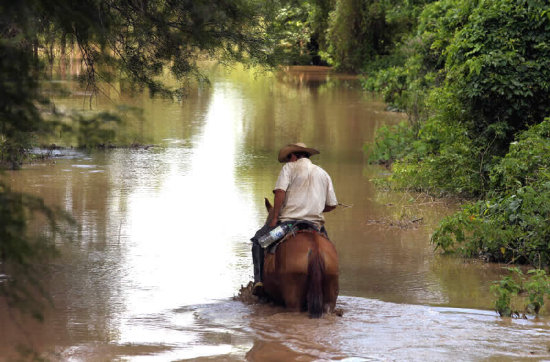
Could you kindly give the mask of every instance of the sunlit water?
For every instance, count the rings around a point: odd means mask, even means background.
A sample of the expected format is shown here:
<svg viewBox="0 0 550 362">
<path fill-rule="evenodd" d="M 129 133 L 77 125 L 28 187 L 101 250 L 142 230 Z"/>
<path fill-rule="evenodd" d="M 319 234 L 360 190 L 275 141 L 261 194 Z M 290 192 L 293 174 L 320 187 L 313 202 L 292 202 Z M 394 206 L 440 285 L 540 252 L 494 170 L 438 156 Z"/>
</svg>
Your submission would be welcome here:
<svg viewBox="0 0 550 362">
<path fill-rule="evenodd" d="M 188 97 L 179 102 L 149 99 L 146 95 L 129 96 L 122 91 L 92 102 L 95 109 L 109 108 L 118 102 L 143 108 L 143 114 L 130 119 L 119 134 L 132 142 L 156 145 L 146 149 L 119 149 L 91 152 L 61 151 L 54 162 L 26 166 L 23 170 L 6 174 L 14 188 L 39 195 L 50 205 L 59 205 L 76 217 L 80 225 L 76 242 L 60 245 L 62 255 L 44 281 L 55 303 L 42 325 L 0 310 L 0 353 L 5 359 L 16 356 L 15 345 L 26 344 L 51 360 L 92 361 L 119 360 L 183 360 L 188 359 L 280 361 L 341 360 L 509 360 L 550 358 L 550 321 L 546 318 L 523 320 L 500 319 L 492 309 L 489 286 L 501 273 L 501 267 L 439 257 L 429 243 L 429 236 L 438 220 L 452 210 L 454 206 L 412 195 L 390 194 L 375 190 L 371 179 L 387 172 L 383 168 L 366 165 L 362 145 L 372 139 L 376 127 L 406 119 L 401 115 L 387 111 L 381 102 L 361 91 L 354 77 L 338 76 L 317 68 L 299 68 L 276 75 L 241 71 L 213 72 L 211 87 L 191 88 Z M 331 315 L 315 320 L 268 305 L 248 305 L 232 299 L 252 276 L 249 238 L 264 221 L 263 196 L 269 197 L 280 167 L 275 155 L 283 144 L 300 141 L 322 150 L 313 160 L 331 174 L 339 201 L 354 206 L 327 213 L 327 229 L 339 252 L 341 293 L 337 306 L 345 312 L 342 317 Z M 75 84 L 67 83 L 73 95 L 56 101 L 60 109 L 90 106 Z M 388 224 L 421 218 L 418 224 L 395 227 Z"/>
</svg>

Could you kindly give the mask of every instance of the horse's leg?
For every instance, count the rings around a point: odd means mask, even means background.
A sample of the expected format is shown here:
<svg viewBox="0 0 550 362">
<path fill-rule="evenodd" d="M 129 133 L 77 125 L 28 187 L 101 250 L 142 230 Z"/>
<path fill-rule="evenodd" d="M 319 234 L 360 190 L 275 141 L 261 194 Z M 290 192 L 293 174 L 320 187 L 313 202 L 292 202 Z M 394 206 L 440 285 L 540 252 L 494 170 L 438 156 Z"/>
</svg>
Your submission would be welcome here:
<svg viewBox="0 0 550 362">
<path fill-rule="evenodd" d="M 327 239 L 321 238 L 319 241 L 319 246 L 324 264 L 323 284 L 322 288 L 323 292 L 323 311 L 334 311 L 336 305 L 336 301 L 339 293 L 339 276 L 338 258 L 336 250 L 331 242 Z"/>
<path fill-rule="evenodd" d="M 330 312 L 334 311 L 336 305 L 336 301 L 339 293 L 338 275 L 325 275 L 324 283 L 323 287 L 324 307 L 325 311 L 329 311 Z"/>
<path fill-rule="evenodd" d="M 302 274 L 289 274 L 284 278 L 284 282 L 282 284 L 282 294 L 286 308 L 295 311 L 300 311 L 304 308 L 305 304 L 305 287 L 307 279 L 307 276 Z"/>
</svg>

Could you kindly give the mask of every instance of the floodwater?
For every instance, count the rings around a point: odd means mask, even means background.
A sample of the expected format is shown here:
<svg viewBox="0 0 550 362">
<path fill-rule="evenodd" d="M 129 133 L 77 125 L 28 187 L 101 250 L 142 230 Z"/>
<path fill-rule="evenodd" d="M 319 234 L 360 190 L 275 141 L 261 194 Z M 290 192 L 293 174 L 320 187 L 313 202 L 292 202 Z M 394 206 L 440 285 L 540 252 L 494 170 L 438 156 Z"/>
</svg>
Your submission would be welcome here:
<svg viewBox="0 0 550 362">
<path fill-rule="evenodd" d="M 43 324 L 0 307 L 0 355 L 5 361 L 20 356 L 18 346 L 26 346 L 48 360 L 77 361 L 157 361 L 194 360 L 250 361 L 493 360 L 550 360 L 550 318 L 502 319 L 492 309 L 490 283 L 501 275 L 503 267 L 439 256 L 428 241 L 437 222 L 457 205 L 420 196 L 376 190 L 371 180 L 388 172 L 380 167 L 366 164 L 362 148 L 365 141 L 373 141 L 375 128 L 406 119 L 403 115 L 386 111 L 383 102 L 361 91 L 356 78 L 336 75 L 323 68 L 294 68 L 275 74 L 249 71 L 212 69 L 210 86 L 189 87 L 187 96 L 177 103 L 107 86 L 105 94 L 91 101 L 75 82 L 58 81 L 71 92 L 55 101 L 59 110 L 112 109 L 121 104 L 131 106 L 118 134 L 121 141 L 152 145 L 145 148 L 98 150 L 92 152 L 61 150 L 51 162 L 24 166 L 23 170 L 3 175 L 15 189 L 39 195 L 48 203 L 69 211 L 80 224 L 75 241 L 58 245 L 62 253 L 42 280 L 54 303 L 47 310 Z M 276 158 L 279 147 L 291 142 L 303 142 L 322 151 L 311 159 L 331 174 L 340 203 L 348 204 L 326 215 L 328 231 L 340 257 L 340 296 L 337 304 L 344 316 L 328 315 L 316 320 L 266 304 L 247 304 L 233 298 L 252 277 L 249 239 L 266 218 L 262 198 L 269 196 L 280 168 Z"/>
</svg>

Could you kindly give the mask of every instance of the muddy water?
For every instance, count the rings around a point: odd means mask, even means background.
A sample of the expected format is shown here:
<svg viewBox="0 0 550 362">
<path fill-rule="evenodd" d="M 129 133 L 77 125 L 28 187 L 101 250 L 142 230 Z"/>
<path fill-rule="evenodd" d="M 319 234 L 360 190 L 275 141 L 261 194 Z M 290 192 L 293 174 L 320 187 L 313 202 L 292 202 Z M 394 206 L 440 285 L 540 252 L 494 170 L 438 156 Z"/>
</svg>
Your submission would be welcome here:
<svg viewBox="0 0 550 362">
<path fill-rule="evenodd" d="M 490 283 L 500 275 L 501 267 L 445 258 L 434 253 L 428 238 L 436 223 L 456 206 L 417 196 L 376 191 L 370 180 L 387 172 L 379 167 L 366 165 L 362 147 L 380 125 L 397 122 L 404 116 L 386 111 L 380 100 L 361 92 L 354 77 L 338 76 L 319 68 L 296 68 L 275 75 L 245 71 L 213 71 L 211 87 L 191 87 L 182 102 L 168 102 L 114 88 L 106 88 L 109 97 L 92 100 L 93 109 L 112 109 L 117 103 L 143 108 L 143 113 L 130 113 L 118 135 L 125 141 L 156 145 L 146 149 L 119 149 L 92 152 L 64 151 L 52 162 L 27 166 L 21 171 L 4 175 L 16 189 L 42 196 L 49 205 L 58 205 L 70 212 L 80 223 L 76 242 L 60 245 L 62 254 L 43 281 L 55 304 L 48 312 L 42 325 L 0 309 L 0 354 L 5 360 L 18 355 L 15 346 L 24 344 L 50 360 L 91 361 L 120 360 L 238 360 L 273 361 L 352 360 L 513 360 L 550 358 L 550 320 L 546 318 L 523 320 L 500 319 L 491 309 Z M 315 320 L 268 305 L 246 304 L 232 298 L 252 277 L 249 238 L 266 218 L 262 197 L 269 196 L 281 165 L 275 160 L 278 147 L 297 140 L 322 150 L 313 160 L 331 174 L 339 201 L 352 206 L 327 213 L 327 229 L 339 252 L 341 293 L 337 305 L 345 312 L 342 317 L 331 315 Z M 91 102 L 75 83 L 60 80 L 73 93 L 56 101 L 59 109 L 88 108 Z"/>
</svg>

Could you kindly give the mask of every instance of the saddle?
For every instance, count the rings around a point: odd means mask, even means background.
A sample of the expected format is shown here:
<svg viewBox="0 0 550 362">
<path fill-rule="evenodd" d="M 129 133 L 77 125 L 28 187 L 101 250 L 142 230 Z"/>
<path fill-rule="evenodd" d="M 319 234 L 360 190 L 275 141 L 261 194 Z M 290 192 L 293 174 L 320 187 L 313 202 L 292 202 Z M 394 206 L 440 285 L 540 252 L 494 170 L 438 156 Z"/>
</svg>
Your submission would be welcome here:
<svg viewBox="0 0 550 362">
<path fill-rule="evenodd" d="M 328 239 L 328 236 L 324 227 L 319 228 L 316 224 L 310 221 L 304 220 L 299 220 L 297 221 L 288 221 L 280 223 L 292 225 L 290 229 L 282 238 L 266 248 L 266 252 L 273 254 L 275 253 L 278 246 L 289 238 L 294 236 L 298 233 L 303 232 L 319 233 Z"/>
</svg>

